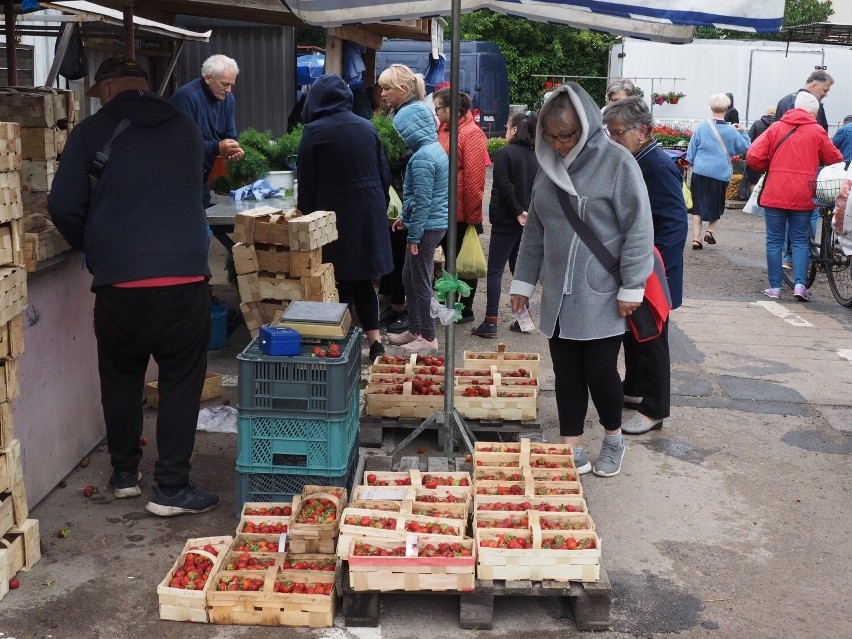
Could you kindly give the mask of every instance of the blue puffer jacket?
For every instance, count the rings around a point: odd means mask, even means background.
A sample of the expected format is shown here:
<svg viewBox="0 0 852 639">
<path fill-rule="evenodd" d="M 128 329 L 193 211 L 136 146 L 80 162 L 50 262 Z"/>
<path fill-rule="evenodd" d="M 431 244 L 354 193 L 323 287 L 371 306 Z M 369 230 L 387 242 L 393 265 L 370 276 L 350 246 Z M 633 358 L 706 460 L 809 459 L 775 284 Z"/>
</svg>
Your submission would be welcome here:
<svg viewBox="0 0 852 639">
<path fill-rule="evenodd" d="M 425 230 L 443 230 L 447 229 L 448 209 L 449 162 L 446 153 L 437 140 L 437 132 L 434 118 L 428 108 L 416 102 L 403 107 L 393 119 L 393 124 L 412 153 L 404 174 L 402 222 L 408 230 L 407 243 L 419 244 Z"/>
</svg>

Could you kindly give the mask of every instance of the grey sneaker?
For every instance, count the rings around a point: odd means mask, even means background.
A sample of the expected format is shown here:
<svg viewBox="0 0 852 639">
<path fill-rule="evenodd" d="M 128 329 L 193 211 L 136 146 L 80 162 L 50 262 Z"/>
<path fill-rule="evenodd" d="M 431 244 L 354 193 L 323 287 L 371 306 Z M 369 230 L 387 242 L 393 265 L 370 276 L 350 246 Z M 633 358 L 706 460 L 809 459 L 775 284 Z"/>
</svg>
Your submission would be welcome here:
<svg viewBox="0 0 852 639">
<path fill-rule="evenodd" d="M 221 500 L 217 495 L 206 493 L 199 490 L 191 482 L 174 496 L 167 496 L 160 489 L 159 485 L 155 485 L 152 497 L 146 506 L 146 510 L 158 516 L 168 517 L 186 514 L 193 514 L 206 512 L 218 506 Z"/>
<path fill-rule="evenodd" d="M 609 443 L 606 436 L 603 441 L 601 451 L 598 460 L 594 463 L 593 471 L 595 475 L 603 477 L 609 477 L 614 476 L 620 473 L 622 461 L 626 448 L 623 442 L 620 446 Z"/>
<path fill-rule="evenodd" d="M 574 447 L 573 451 L 574 453 L 574 460 L 578 475 L 585 474 L 592 470 L 592 466 L 589 459 L 588 451 L 582 448 Z"/>
<path fill-rule="evenodd" d="M 114 490 L 114 497 L 118 499 L 137 497 L 141 494 L 141 489 L 139 483 L 142 477 L 142 473 L 137 471 L 136 473 L 130 472 L 123 472 L 114 471 L 109 481 Z"/>
</svg>

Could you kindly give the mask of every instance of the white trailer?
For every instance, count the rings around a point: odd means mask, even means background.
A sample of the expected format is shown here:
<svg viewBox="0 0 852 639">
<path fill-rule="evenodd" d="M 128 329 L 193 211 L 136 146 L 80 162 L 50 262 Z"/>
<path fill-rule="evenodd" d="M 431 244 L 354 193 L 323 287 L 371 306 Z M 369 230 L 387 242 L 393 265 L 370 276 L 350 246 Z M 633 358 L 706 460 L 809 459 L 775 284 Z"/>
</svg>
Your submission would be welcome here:
<svg viewBox="0 0 852 639">
<path fill-rule="evenodd" d="M 691 128 L 696 122 L 710 117 L 708 101 L 710 94 L 731 92 L 742 123 L 749 125 L 764 114 L 768 107 L 775 106 L 781 97 L 802 87 L 808 75 L 816 69 L 824 69 L 834 77 L 835 83 L 823 103 L 832 134 L 841 123 L 844 117 L 852 112 L 852 84 L 849 73 L 852 63 L 852 50 L 845 46 L 795 43 L 743 40 L 696 40 L 689 44 L 677 45 L 630 39 L 625 39 L 610 47 L 609 78 L 630 78 L 642 89 L 657 121 Z M 676 104 L 654 105 L 650 98 L 652 92 L 665 93 L 670 91 L 681 92 L 687 95 Z"/>
</svg>

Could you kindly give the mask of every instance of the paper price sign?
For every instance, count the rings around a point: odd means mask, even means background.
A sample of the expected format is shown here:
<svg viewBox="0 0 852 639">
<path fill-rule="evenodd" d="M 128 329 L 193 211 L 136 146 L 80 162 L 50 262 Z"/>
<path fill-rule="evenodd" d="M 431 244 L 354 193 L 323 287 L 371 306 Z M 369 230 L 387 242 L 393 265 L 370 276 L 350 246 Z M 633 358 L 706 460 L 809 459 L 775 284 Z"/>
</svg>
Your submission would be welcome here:
<svg viewBox="0 0 852 639">
<path fill-rule="evenodd" d="M 286 548 L 287 537 L 287 533 L 281 533 L 279 537 L 278 550 L 279 554 L 285 552 Z"/>
<path fill-rule="evenodd" d="M 419 554 L 419 536 L 413 533 L 409 533 L 406 537 L 406 542 L 405 546 L 406 550 L 406 557 L 417 557 Z"/>
</svg>

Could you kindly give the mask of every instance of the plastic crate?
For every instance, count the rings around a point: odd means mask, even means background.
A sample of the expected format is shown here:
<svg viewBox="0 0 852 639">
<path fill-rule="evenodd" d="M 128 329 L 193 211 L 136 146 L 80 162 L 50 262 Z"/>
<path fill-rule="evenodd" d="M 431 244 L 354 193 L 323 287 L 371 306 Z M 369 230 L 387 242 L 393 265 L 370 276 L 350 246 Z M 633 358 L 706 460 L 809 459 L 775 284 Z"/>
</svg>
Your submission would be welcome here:
<svg viewBox="0 0 852 639">
<path fill-rule="evenodd" d="M 356 327 L 351 329 L 344 340 L 332 340 L 340 344 L 342 355 L 338 358 L 326 358 L 310 357 L 315 344 L 303 342 L 299 356 L 267 356 L 260 351 L 258 338 L 254 339 L 237 358 L 239 362 L 239 408 L 252 411 L 261 410 L 283 411 L 303 413 L 305 418 L 324 419 L 332 415 L 344 415 L 349 409 L 348 402 L 353 391 L 360 382 L 361 349 L 360 345 L 361 329 Z M 324 341 L 323 348 L 327 347 L 329 341 Z"/>
<path fill-rule="evenodd" d="M 357 445 L 353 445 L 349 455 L 348 466 L 345 472 L 339 475 L 312 474 L 304 472 L 295 474 L 273 473 L 237 473 L 237 501 L 238 511 L 242 510 L 243 505 L 247 502 L 290 502 L 294 496 L 301 495 L 304 487 L 308 485 L 331 486 L 344 487 L 351 492 L 357 463 L 357 458 L 359 449 Z"/>
<path fill-rule="evenodd" d="M 293 473 L 312 472 L 334 475 L 345 474 L 351 449 L 359 434 L 359 391 L 357 387 L 349 399 L 349 411 L 338 419 L 303 419 L 301 414 L 277 414 L 266 412 L 259 414 L 239 409 L 238 417 L 237 471 L 243 473 Z"/>
</svg>

